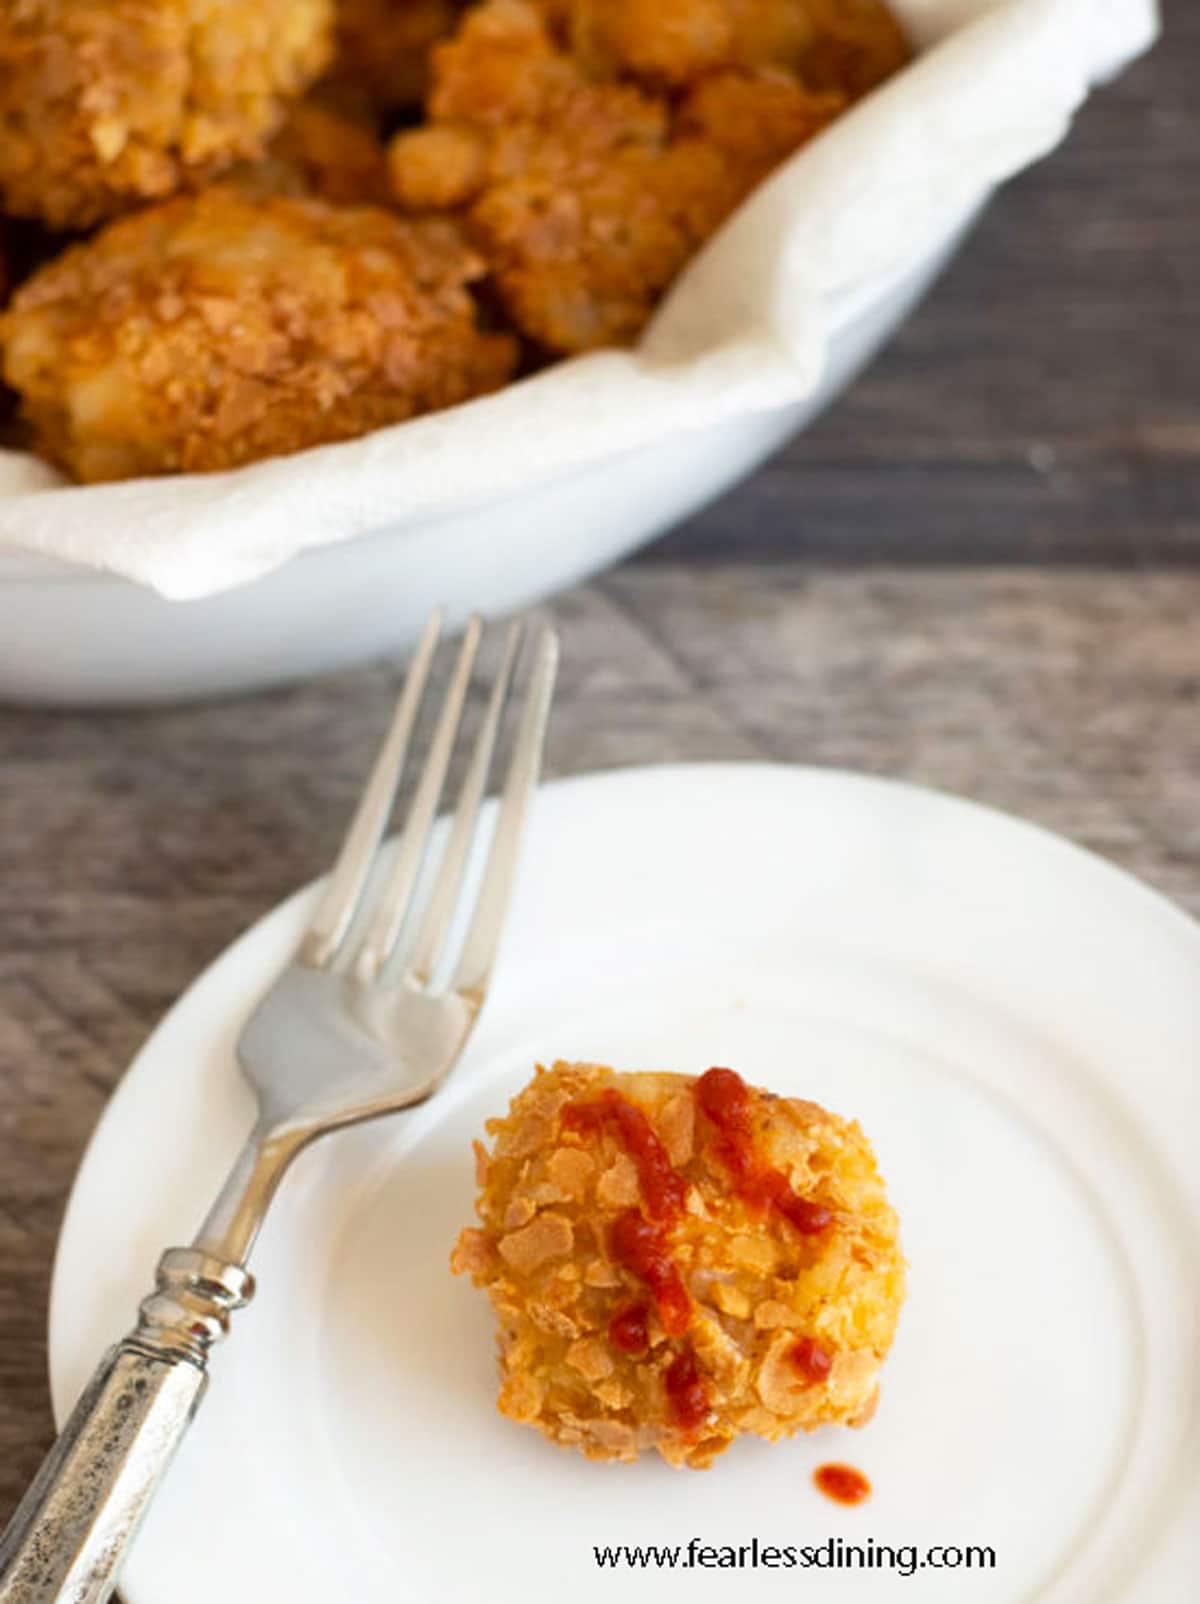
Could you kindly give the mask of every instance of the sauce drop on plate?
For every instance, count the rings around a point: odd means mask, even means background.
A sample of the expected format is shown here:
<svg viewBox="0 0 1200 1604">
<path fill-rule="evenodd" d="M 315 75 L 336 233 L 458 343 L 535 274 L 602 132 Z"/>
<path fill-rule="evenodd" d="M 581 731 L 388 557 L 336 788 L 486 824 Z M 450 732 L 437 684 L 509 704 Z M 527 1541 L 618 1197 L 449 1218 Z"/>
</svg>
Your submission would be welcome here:
<svg viewBox="0 0 1200 1604">
<path fill-rule="evenodd" d="M 845 1464 L 831 1463 L 820 1466 L 814 1473 L 813 1480 L 819 1491 L 832 1500 L 843 1505 L 856 1505 L 869 1498 L 872 1486 L 866 1476 L 856 1469 Z"/>
</svg>

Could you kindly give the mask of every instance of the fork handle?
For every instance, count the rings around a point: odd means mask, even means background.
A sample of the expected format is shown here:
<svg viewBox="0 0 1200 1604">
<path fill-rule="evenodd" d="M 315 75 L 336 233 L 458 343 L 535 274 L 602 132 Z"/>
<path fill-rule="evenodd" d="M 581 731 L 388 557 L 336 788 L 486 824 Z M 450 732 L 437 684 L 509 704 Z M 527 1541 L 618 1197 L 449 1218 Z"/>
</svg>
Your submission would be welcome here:
<svg viewBox="0 0 1200 1604">
<path fill-rule="evenodd" d="M 0 1604 L 104 1604 L 115 1588 L 122 1561 L 206 1389 L 208 1349 L 226 1333 L 230 1314 L 253 1296 L 253 1281 L 246 1269 L 191 1249 L 172 1249 L 159 1262 L 156 1291 L 142 1303 L 137 1328 L 105 1355 L 0 1541 Z"/>
</svg>

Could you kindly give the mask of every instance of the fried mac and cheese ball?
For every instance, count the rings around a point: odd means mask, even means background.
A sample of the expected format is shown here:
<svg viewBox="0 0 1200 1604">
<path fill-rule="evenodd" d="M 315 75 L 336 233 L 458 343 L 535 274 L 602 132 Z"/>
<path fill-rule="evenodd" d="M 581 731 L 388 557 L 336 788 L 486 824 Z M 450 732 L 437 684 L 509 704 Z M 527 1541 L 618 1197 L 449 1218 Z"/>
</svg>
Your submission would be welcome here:
<svg viewBox="0 0 1200 1604">
<path fill-rule="evenodd" d="M 704 1468 L 741 1433 L 774 1440 L 827 1423 L 862 1424 L 874 1410 L 881 1364 L 891 1344 L 905 1287 L 897 1220 L 861 1128 L 812 1103 L 753 1090 L 729 1069 L 712 1069 L 697 1079 L 673 1074 L 622 1074 L 594 1065 L 560 1063 L 539 1071 L 502 1118 L 490 1121 L 491 1151 L 477 1143 L 480 1227 L 462 1231 L 451 1264 L 487 1291 L 498 1319 L 502 1413 L 593 1459 L 631 1460 L 651 1448 L 673 1465 Z"/>
<path fill-rule="evenodd" d="M 490 0 L 467 14 L 455 38 L 435 51 L 428 126 L 399 135 L 388 150 L 394 193 L 405 210 L 461 210 L 468 231 L 485 258 L 506 313 L 521 332 L 550 351 L 566 354 L 630 341 L 640 332 L 666 289 L 693 254 L 770 170 L 820 130 L 846 103 L 840 94 L 815 94 L 785 72 L 731 70 L 704 78 L 678 98 L 659 95 L 633 83 L 594 80 L 576 58 L 555 43 L 540 11 L 523 0 Z"/>
<path fill-rule="evenodd" d="M 469 286 L 483 265 L 445 220 L 412 222 L 372 208 L 335 208 L 315 200 L 256 194 L 222 184 L 120 220 L 42 269 L 21 287 L 0 322 L 6 381 L 19 393 L 39 450 L 83 482 L 182 471 L 216 470 L 355 436 L 493 389 L 510 377 L 516 354 L 511 337 L 481 330 Z"/>
<path fill-rule="evenodd" d="M 41 218 L 55 228 L 81 228 L 214 174 L 238 159 L 257 157 L 282 118 L 285 98 L 300 93 L 325 65 L 331 50 L 332 0 L 72 0 L 4 0 L 0 5 L 0 201 L 11 214 Z"/>
<path fill-rule="evenodd" d="M 538 0 L 542 8 L 578 58 L 597 74 L 627 73 L 651 82 L 678 85 L 720 68 L 785 67 L 798 73 L 811 88 L 840 90 L 856 98 L 903 66 L 912 54 L 902 30 L 882 0 Z"/>
</svg>

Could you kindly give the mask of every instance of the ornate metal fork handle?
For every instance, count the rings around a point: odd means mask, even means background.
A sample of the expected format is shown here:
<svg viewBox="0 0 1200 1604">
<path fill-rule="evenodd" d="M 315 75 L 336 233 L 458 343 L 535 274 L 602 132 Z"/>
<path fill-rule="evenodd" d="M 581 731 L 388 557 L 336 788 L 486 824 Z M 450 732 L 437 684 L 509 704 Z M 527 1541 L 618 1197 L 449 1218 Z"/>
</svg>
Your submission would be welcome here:
<svg viewBox="0 0 1200 1604">
<path fill-rule="evenodd" d="M 193 1249 L 172 1249 L 159 1262 L 156 1290 L 142 1303 L 138 1326 L 106 1355 L 18 1509 L 0 1545 L 0 1599 L 6 1604 L 87 1604 L 109 1597 L 120 1565 L 206 1389 L 208 1348 L 227 1331 L 230 1314 L 253 1297 L 253 1279 L 245 1269 Z"/>
<path fill-rule="evenodd" d="M 158 1262 L 155 1289 L 141 1303 L 136 1327 L 105 1355 L 0 1541 L 0 1604 L 93 1604 L 110 1596 L 122 1561 L 207 1390 L 209 1350 L 228 1333 L 231 1315 L 252 1300 L 255 1281 L 244 1265 L 285 1169 L 304 1144 L 302 1135 L 281 1139 L 256 1129 L 238 1158 L 199 1235 L 198 1246 L 169 1249 Z"/>
<path fill-rule="evenodd" d="M 191 1248 L 170 1249 L 159 1262 L 156 1289 L 142 1302 L 136 1327 L 105 1356 L 0 1541 L 0 1604 L 104 1604 L 113 1591 L 123 1558 L 205 1393 L 209 1350 L 227 1333 L 231 1315 L 251 1300 L 255 1285 L 246 1265 L 263 1218 L 290 1162 L 308 1142 L 345 1125 L 410 1107 L 435 1092 L 461 1054 L 487 991 L 528 807 L 537 780 L 557 661 L 557 640 L 547 629 L 539 637 L 483 876 L 456 959 L 452 944 L 490 764 L 521 642 L 521 625 L 512 627 L 428 900 L 419 910 L 415 894 L 469 687 L 482 625 L 474 619 L 468 627 L 392 866 L 379 892 L 369 886 L 416 720 L 440 625 L 433 620 L 414 659 L 392 725 L 300 951 L 254 1012 L 238 1043 L 240 1066 L 258 1094 L 260 1118 Z M 435 989 L 432 978 L 453 960 L 451 978 Z M 366 915 L 363 939 L 356 936 L 358 915 Z"/>
</svg>

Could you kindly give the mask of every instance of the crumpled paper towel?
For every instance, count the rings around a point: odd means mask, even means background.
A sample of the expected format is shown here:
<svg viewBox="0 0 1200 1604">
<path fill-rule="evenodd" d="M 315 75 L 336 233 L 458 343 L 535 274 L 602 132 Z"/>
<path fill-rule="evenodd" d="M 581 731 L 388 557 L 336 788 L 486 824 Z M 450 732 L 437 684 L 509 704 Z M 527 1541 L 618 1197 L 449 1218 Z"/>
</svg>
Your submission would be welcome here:
<svg viewBox="0 0 1200 1604">
<path fill-rule="evenodd" d="M 352 441 L 215 475 L 147 479 L 96 487 L 69 486 L 53 469 L 25 453 L 0 452 L 0 547 L 114 571 L 173 598 L 193 598 L 248 582 L 311 546 L 347 539 L 458 503 L 507 495 L 528 484 L 683 430 L 713 425 L 728 415 L 799 401 L 818 384 L 832 301 L 902 269 L 975 200 L 1059 143 L 1088 90 L 1150 44 L 1158 31 L 1155 0 L 896 0 L 921 54 L 911 67 L 863 101 L 771 177 L 688 268 L 635 351 L 599 352 L 568 361 L 494 395 Z"/>
</svg>

